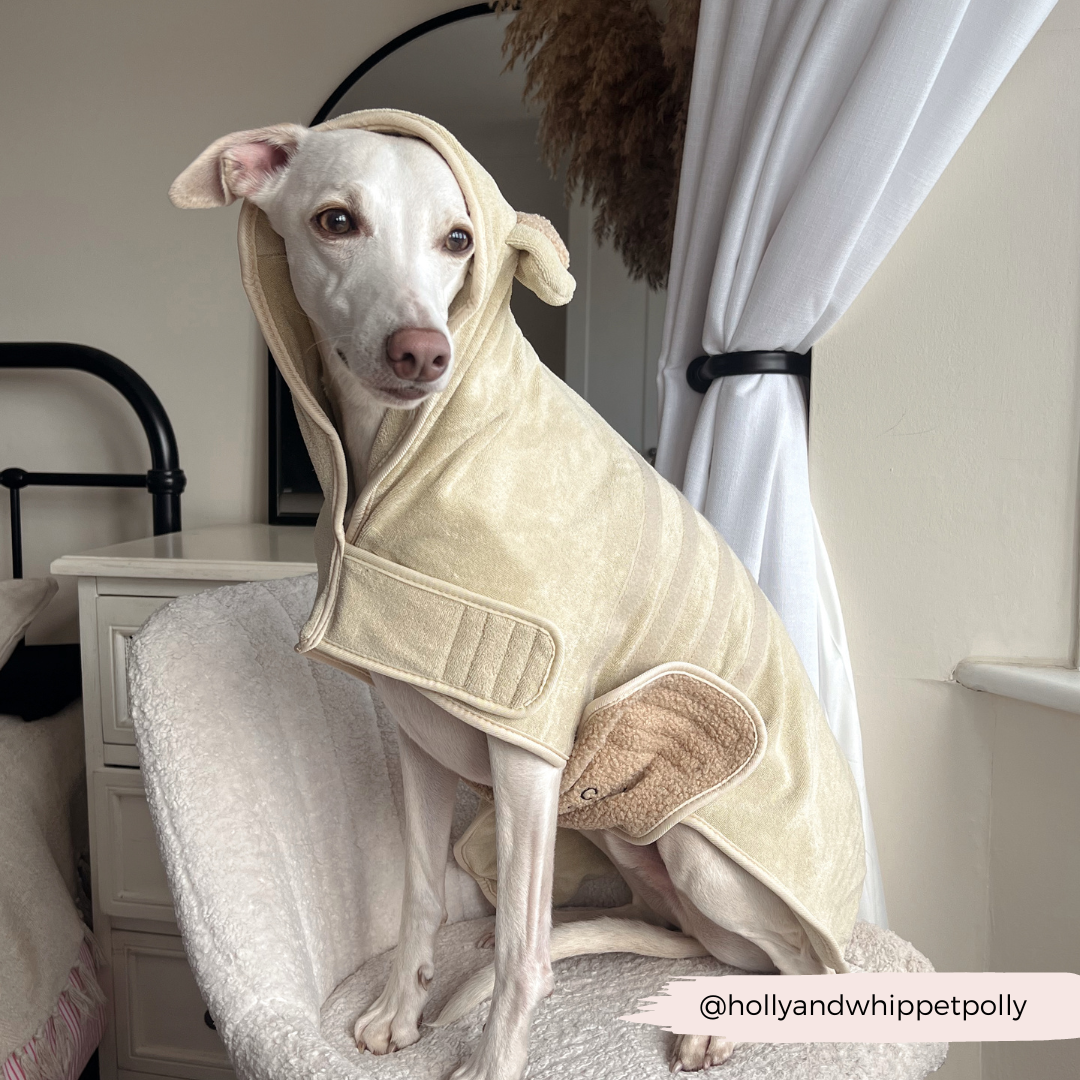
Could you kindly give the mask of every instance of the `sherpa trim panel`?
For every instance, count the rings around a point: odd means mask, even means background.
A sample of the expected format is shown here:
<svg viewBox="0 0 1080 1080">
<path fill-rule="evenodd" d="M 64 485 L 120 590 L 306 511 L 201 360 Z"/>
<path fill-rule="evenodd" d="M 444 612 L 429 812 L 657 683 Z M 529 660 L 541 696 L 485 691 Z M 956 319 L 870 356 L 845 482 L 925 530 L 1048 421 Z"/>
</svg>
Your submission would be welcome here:
<svg viewBox="0 0 1080 1080">
<path fill-rule="evenodd" d="M 767 731 L 757 709 L 741 691 L 712 673 L 688 664 L 673 662 L 656 667 L 591 704 L 585 711 L 560 788 L 559 825 L 584 830 L 615 830 L 637 843 L 651 843 L 696 807 L 709 801 L 722 789 L 745 779 L 761 761 L 767 745 Z"/>
</svg>

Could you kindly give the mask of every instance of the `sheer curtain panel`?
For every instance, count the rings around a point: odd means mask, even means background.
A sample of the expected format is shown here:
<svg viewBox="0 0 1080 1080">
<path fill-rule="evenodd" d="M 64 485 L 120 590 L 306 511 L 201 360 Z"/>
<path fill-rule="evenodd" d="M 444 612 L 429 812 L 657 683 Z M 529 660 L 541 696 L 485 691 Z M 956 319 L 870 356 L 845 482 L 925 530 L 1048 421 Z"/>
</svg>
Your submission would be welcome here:
<svg viewBox="0 0 1080 1080">
<path fill-rule="evenodd" d="M 678 206 L 659 382 L 661 419 L 657 465 L 717 527 L 761 584 L 792 634 L 859 785 L 866 829 L 868 872 L 859 916 L 885 926 L 886 912 L 863 771 L 860 726 L 843 622 L 833 576 L 810 500 L 807 466 L 807 399 L 803 379 L 789 374 L 739 375 L 717 379 L 703 396 L 689 389 L 685 368 L 697 355 L 759 350 L 807 351 L 841 316 L 902 231 L 1053 4 L 1055 0 L 702 0 Z"/>
</svg>

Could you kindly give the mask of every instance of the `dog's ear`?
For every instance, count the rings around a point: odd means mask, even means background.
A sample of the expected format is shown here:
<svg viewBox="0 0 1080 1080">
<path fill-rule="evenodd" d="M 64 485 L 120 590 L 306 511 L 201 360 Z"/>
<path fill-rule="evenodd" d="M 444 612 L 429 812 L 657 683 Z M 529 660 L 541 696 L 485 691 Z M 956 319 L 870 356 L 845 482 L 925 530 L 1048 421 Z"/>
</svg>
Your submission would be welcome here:
<svg viewBox="0 0 1080 1080">
<path fill-rule="evenodd" d="M 216 140 L 179 175 L 170 188 L 169 198 L 179 208 L 210 208 L 228 205 L 239 197 L 254 197 L 272 176 L 285 168 L 308 130 L 296 124 L 284 123 L 263 128 L 233 133 Z"/>
<path fill-rule="evenodd" d="M 507 237 L 507 244 L 519 251 L 518 265 L 514 276 L 546 303 L 553 306 L 564 306 L 572 299 L 577 283 L 568 271 L 569 255 L 564 243 L 553 225 L 545 217 L 518 212 L 515 226 Z"/>
</svg>

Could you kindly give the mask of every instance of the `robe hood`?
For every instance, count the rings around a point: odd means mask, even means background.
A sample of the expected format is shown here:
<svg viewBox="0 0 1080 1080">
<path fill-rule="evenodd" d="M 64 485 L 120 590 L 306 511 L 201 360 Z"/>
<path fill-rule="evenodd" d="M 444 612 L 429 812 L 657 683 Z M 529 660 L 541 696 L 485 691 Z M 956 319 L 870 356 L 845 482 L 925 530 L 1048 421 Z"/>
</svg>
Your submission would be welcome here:
<svg viewBox="0 0 1080 1080">
<path fill-rule="evenodd" d="M 854 783 L 795 650 L 773 608 L 715 530 L 573 391 L 543 366 L 513 319 L 509 304 L 515 278 L 549 304 L 567 304 L 575 290 L 565 247 L 548 221 L 513 210 L 484 169 L 440 125 L 409 113 L 378 109 L 341 116 L 318 129 L 360 128 L 424 139 L 447 161 L 464 195 L 475 235 L 470 272 L 449 313 L 455 364 L 447 387 L 411 411 L 388 409 L 375 439 L 366 480 L 346 520 L 349 480 L 345 455 L 324 390 L 314 334 L 291 288 L 284 244 L 257 206 L 245 203 L 238 228 L 243 281 L 263 334 L 293 395 L 300 427 L 326 499 L 314 534 L 320 589 L 297 649 L 362 677 L 376 671 L 409 683 L 460 719 L 564 768 L 558 823 L 579 830 L 608 829 L 634 843 L 647 845 L 680 821 L 695 828 L 789 903 L 823 962 L 840 971 L 857 909 L 865 863 L 860 813 Z"/>
</svg>

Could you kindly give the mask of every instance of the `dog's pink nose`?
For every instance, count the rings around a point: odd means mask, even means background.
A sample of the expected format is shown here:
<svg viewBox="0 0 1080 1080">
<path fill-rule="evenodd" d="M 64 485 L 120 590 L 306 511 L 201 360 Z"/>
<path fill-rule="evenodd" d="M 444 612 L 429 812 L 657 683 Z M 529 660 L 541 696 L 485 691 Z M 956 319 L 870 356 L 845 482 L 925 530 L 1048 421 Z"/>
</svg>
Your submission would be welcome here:
<svg viewBox="0 0 1080 1080">
<path fill-rule="evenodd" d="M 387 358 L 396 375 L 400 378 L 412 381 L 435 382 L 445 371 L 449 363 L 451 354 L 450 344 L 442 333 L 434 329 L 402 328 L 391 334 L 387 342 Z"/>
</svg>

